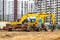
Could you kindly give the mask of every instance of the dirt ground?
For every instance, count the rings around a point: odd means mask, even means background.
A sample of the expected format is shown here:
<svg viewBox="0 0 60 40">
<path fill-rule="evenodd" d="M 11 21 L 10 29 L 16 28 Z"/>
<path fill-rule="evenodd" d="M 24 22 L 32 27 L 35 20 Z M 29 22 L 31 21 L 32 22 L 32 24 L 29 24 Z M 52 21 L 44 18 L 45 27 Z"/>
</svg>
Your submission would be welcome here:
<svg viewBox="0 0 60 40">
<path fill-rule="evenodd" d="M 51 31 L 47 32 L 43 32 L 45 31 L 39 32 L 15 32 L 17 31 L 10 32 L 4 31 L 0 31 L 0 40 L 60 40 L 60 30 L 56 30 L 58 31 L 50 32 Z"/>
</svg>

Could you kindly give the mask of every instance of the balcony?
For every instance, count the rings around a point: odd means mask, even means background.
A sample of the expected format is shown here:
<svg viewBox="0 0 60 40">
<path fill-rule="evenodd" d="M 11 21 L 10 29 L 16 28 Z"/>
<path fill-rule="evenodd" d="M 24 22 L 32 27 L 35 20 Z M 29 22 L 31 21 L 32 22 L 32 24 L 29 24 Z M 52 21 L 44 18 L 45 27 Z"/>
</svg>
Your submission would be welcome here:
<svg viewBox="0 0 60 40">
<path fill-rule="evenodd" d="M 57 18 L 60 19 L 60 17 Z"/>
<path fill-rule="evenodd" d="M 60 13 L 60 10 L 55 10 L 59 12 L 57 13 Z"/>
<path fill-rule="evenodd" d="M 60 1 L 56 2 L 59 3 L 60 3 Z"/>
</svg>

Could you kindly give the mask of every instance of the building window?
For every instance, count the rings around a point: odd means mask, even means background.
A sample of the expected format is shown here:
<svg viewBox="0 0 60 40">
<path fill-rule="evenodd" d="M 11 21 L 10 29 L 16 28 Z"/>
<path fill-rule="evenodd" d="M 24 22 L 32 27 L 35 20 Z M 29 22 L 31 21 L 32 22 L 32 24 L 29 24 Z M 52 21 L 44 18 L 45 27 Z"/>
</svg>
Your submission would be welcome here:
<svg viewBox="0 0 60 40">
<path fill-rule="evenodd" d="M 23 7 L 23 0 L 21 3 L 22 9 Z"/>
</svg>

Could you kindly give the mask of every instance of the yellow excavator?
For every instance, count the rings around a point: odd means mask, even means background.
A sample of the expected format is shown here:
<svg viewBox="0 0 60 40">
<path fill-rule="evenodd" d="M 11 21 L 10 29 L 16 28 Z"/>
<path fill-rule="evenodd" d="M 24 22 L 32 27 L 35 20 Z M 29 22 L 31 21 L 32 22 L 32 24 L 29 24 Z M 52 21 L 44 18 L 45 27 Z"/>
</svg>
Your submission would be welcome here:
<svg viewBox="0 0 60 40">
<path fill-rule="evenodd" d="M 28 30 L 36 30 L 40 31 L 40 28 L 38 26 L 38 19 L 41 18 L 42 20 L 41 25 L 43 29 L 47 31 L 47 30 L 44 26 L 44 21 L 46 17 L 50 16 L 51 18 L 52 23 L 53 27 L 52 32 L 54 30 L 55 26 L 55 24 L 54 13 L 50 13 L 49 15 L 49 13 L 41 12 L 42 13 L 37 14 L 39 13 L 29 13 L 25 15 L 20 19 L 16 22 L 9 22 L 5 25 L 7 26 L 2 29 L 12 31 L 13 29 L 17 29 L 26 30 L 30 31 Z M 29 23 L 26 19 L 29 17 L 36 17 L 36 18 L 34 22 L 30 21 Z"/>
</svg>

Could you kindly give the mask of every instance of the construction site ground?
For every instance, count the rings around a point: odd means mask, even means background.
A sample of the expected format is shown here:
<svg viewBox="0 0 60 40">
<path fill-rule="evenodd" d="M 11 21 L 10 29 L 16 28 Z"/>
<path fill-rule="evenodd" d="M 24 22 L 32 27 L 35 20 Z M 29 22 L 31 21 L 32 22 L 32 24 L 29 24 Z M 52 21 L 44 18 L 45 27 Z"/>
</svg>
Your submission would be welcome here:
<svg viewBox="0 0 60 40">
<path fill-rule="evenodd" d="M 10 32 L 8 31 L 4 31 L 0 30 L 0 40 L 60 40 L 60 30 L 57 30 L 53 32 L 50 31 L 46 32 L 45 31 L 39 32 L 27 32 L 23 31 L 25 32 L 19 31 L 14 31 Z"/>
<path fill-rule="evenodd" d="M 0 30 L 0 40 L 60 40 L 60 30 L 56 30 L 53 32 L 49 31 L 47 32 L 43 31 L 39 32 L 31 32 L 19 31 L 14 31 L 10 32 L 8 31 Z M 7 25 L 5 24 L 8 22 L 0 22 L 0 29 L 4 28 L 2 27 Z"/>
</svg>

